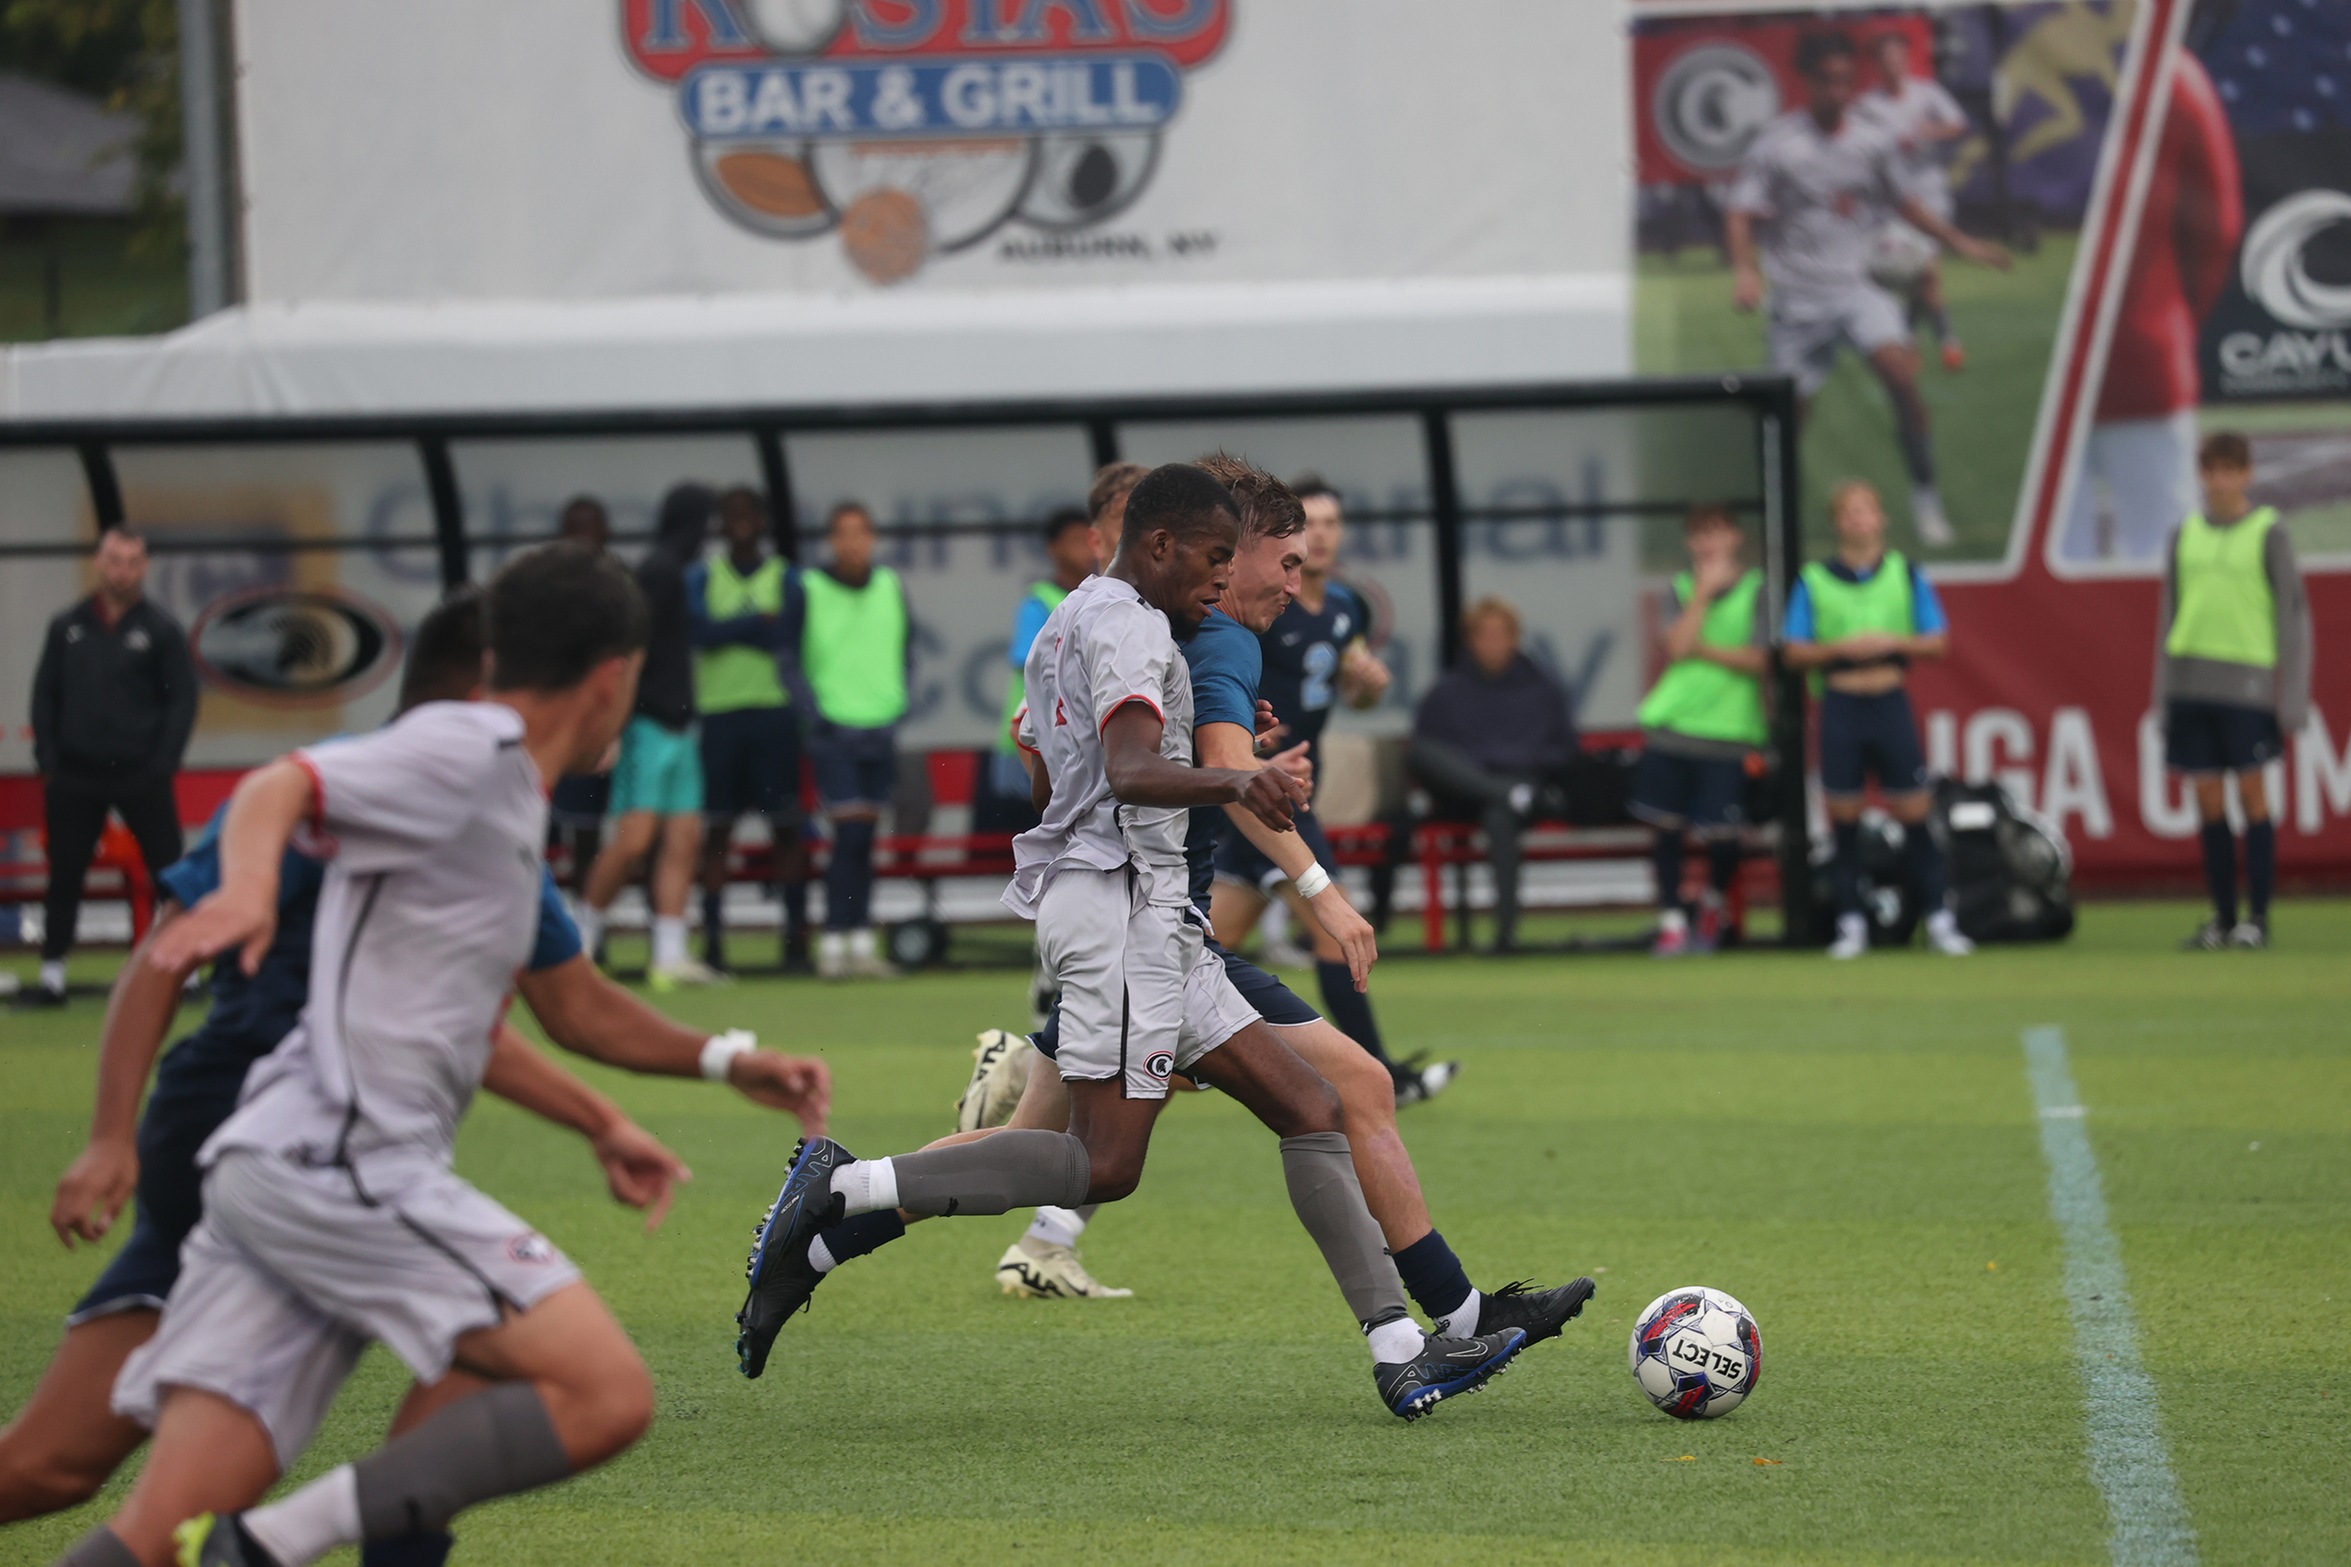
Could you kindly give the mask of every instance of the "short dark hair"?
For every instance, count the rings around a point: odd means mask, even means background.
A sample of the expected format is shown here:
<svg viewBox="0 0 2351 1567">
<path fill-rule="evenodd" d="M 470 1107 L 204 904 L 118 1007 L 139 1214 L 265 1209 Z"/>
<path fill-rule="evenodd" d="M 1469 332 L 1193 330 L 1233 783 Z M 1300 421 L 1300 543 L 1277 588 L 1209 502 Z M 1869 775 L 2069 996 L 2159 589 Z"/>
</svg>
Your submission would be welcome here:
<svg viewBox="0 0 2351 1567">
<path fill-rule="evenodd" d="M 845 499 L 835 504 L 826 515 L 825 528 L 828 533 L 847 515 L 854 514 L 865 517 L 870 527 L 875 521 L 871 508 L 861 501 L 854 499 Z"/>
<path fill-rule="evenodd" d="M 722 519 L 735 512 L 747 509 L 764 521 L 767 516 L 765 498 L 759 490 L 745 485 L 736 485 L 726 489 L 717 497 L 716 508 Z"/>
<path fill-rule="evenodd" d="M 143 531 L 127 523 L 117 522 L 101 527 L 96 542 L 96 547 L 102 548 L 108 541 L 118 539 L 138 545 L 143 549 L 148 546 L 148 539 Z"/>
<path fill-rule="evenodd" d="M 1046 545 L 1051 546 L 1066 532 L 1076 528 L 1090 528 L 1093 520 L 1085 510 L 1074 506 L 1057 507 L 1049 513 L 1042 527 L 1041 536 Z"/>
<path fill-rule="evenodd" d="M 643 650 L 649 637 L 649 607 L 633 578 L 612 556 L 567 542 L 532 548 L 510 560 L 490 582 L 483 605 L 483 637 L 489 653 L 489 684 L 493 690 L 552 692 L 576 687 L 602 662 Z"/>
<path fill-rule="evenodd" d="M 593 496 L 582 494 L 569 499 L 560 510 L 558 521 L 558 536 L 578 542 L 586 542 L 580 537 L 585 531 L 593 530 L 608 539 L 611 528 L 608 512 L 602 502 Z"/>
<path fill-rule="evenodd" d="M 2248 469 L 2252 468 L 2252 454 L 2249 440 L 2242 432 L 2221 429 L 2205 436 L 2200 444 L 2198 456 L 2198 467 L 2230 466 Z"/>
<path fill-rule="evenodd" d="M 1229 491 L 1201 467 L 1187 463 L 1170 463 L 1148 471 L 1129 494 L 1122 545 L 1162 528 L 1181 540 L 1189 540 L 1214 529 L 1220 516 L 1231 519 L 1237 533 L 1241 510 Z"/>
<path fill-rule="evenodd" d="M 1315 497 L 1327 497 L 1335 501 L 1340 499 L 1339 492 L 1318 472 L 1310 470 L 1297 476 L 1290 481 L 1288 487 L 1301 502 Z"/>
<path fill-rule="evenodd" d="M 1143 464 L 1121 460 L 1105 465 L 1098 469 L 1090 485 L 1087 500 L 1087 510 L 1091 518 L 1098 519 L 1115 503 L 1129 494 L 1149 471 Z"/>
<path fill-rule="evenodd" d="M 1711 526 L 1726 526 L 1736 528 L 1740 525 L 1733 509 L 1728 503 L 1710 501 L 1693 504 L 1686 511 L 1683 524 L 1685 534 L 1691 534 Z"/>
<path fill-rule="evenodd" d="M 1854 60 L 1857 56 L 1857 49 L 1850 34 L 1841 30 L 1821 30 L 1806 33 L 1799 39 L 1794 52 L 1794 66 L 1798 75 L 1809 77 L 1831 58 Z"/>
<path fill-rule="evenodd" d="M 418 625 L 411 640 L 398 695 L 399 713 L 427 702 L 466 700 L 483 681 L 484 661 L 482 590 L 469 583 L 452 587 Z"/>
<path fill-rule="evenodd" d="M 1241 458 L 1219 451 L 1200 458 L 1197 466 L 1226 488 L 1237 504 L 1243 540 L 1291 537 L 1303 531 L 1306 519 L 1299 497 L 1279 479 Z"/>
</svg>

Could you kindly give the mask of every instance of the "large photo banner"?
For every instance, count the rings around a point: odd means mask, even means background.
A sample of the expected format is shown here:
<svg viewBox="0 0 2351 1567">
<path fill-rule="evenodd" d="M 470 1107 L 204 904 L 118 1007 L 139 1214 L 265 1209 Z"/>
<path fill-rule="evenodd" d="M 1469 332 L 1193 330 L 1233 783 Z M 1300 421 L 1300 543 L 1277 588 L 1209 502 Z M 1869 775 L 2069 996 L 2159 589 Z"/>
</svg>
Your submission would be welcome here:
<svg viewBox="0 0 2351 1567">
<path fill-rule="evenodd" d="M 2200 505 L 2195 452 L 2207 433 L 2236 429 L 2251 438 L 2255 503 L 2276 506 L 2307 578 L 2317 649 L 2311 714 L 2269 776 L 2285 868 L 2339 876 L 2351 864 L 2351 474 L 2351 7 L 2292 0 L 2067 0 L 2063 3 L 1849 6 L 1778 12 L 1751 5 L 1637 7 L 1633 29 L 1637 368 L 1658 373 L 1768 366 L 1795 376 L 1806 403 L 1801 446 L 1808 551 L 1830 548 L 1826 493 L 1845 478 L 1868 479 L 1886 499 L 1892 544 L 1930 567 L 1952 622 L 1953 656 L 1913 679 L 1933 761 L 1940 771 L 2001 782 L 2064 829 L 2085 872 L 2135 878 L 2191 870 L 2195 807 L 2166 768 L 2151 698 L 2163 569 L 2174 528 Z"/>
</svg>

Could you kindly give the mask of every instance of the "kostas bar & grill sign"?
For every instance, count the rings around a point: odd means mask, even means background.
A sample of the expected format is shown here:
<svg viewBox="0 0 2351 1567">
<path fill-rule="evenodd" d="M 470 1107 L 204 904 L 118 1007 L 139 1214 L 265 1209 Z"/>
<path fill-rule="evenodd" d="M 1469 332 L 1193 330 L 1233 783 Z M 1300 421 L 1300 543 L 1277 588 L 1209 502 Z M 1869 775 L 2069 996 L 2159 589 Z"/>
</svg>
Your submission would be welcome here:
<svg viewBox="0 0 2351 1567">
<path fill-rule="evenodd" d="M 674 88 L 696 175 L 713 202 L 734 221 L 769 237 L 801 241 L 837 233 L 849 259 L 875 283 L 895 282 L 919 271 L 927 256 L 969 248 L 1010 222 L 1053 233 L 1084 229 L 1124 211 L 1150 182 L 1161 136 L 1181 108 L 1185 71 L 1214 55 L 1228 31 L 1228 0 L 621 0 L 625 45 L 639 69 Z"/>
</svg>

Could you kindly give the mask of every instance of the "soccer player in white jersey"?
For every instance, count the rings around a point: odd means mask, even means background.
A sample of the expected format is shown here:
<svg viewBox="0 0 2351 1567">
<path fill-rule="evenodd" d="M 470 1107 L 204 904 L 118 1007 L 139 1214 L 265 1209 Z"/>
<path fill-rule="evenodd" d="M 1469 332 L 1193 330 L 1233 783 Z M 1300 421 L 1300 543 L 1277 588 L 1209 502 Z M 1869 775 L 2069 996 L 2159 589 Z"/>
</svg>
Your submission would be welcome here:
<svg viewBox="0 0 2351 1567">
<path fill-rule="evenodd" d="M 1870 48 L 1882 80 L 1858 99 L 1853 112 L 1883 128 L 1895 140 L 1901 184 L 1923 208 L 1949 223 L 1955 206 L 1945 162 L 1950 144 L 1969 132 L 1969 120 L 1949 91 L 1931 75 L 1913 75 L 1910 69 L 1910 38 L 1904 31 L 1881 32 Z M 1924 319 L 1936 335 L 1944 368 L 1955 373 L 1964 367 L 1965 351 L 1951 324 L 1943 293 L 1937 244 L 1897 216 L 1889 216 L 1873 241 L 1871 276 L 1904 293 L 1912 323 Z"/>
<path fill-rule="evenodd" d="M 315 916 L 311 987 L 300 1025 L 248 1076 L 239 1108 L 202 1149 L 205 1209 L 154 1337 L 131 1358 L 115 1390 L 116 1410 L 155 1429 L 149 1460 L 120 1512 L 63 1558 L 73 1564 L 165 1563 L 177 1538 L 183 1562 L 301 1567 L 339 1546 L 441 1528 L 465 1506 L 555 1482 L 626 1449 L 651 1420 L 651 1379 L 630 1341 L 573 1267 L 542 1235 L 453 1174 L 453 1142 L 534 931 L 550 780 L 595 764 L 630 714 L 648 619 L 643 599 L 618 564 L 564 545 L 518 556 L 488 589 L 488 700 L 427 703 L 383 730 L 302 750 L 249 774 L 234 794 L 221 831 L 221 886 L 154 942 L 147 961 L 165 968 L 226 951 L 255 964 L 273 937 L 282 851 L 305 820 L 330 863 Z M 458 1367 L 491 1384 L 281 1501 L 240 1515 L 301 1453 L 368 1342 L 381 1339 L 423 1383 Z"/>
<path fill-rule="evenodd" d="M 1516 1356 L 1528 1337 L 1517 1327 L 1471 1339 L 1427 1337 L 1409 1318 L 1402 1284 L 1357 1182 L 1338 1094 L 1264 1024 L 1236 991 L 1192 907 L 1185 845 L 1190 809 L 1239 803 L 1267 827 L 1287 831 L 1306 787 L 1282 769 L 1193 767 L 1191 684 L 1175 639 L 1196 629 L 1228 585 L 1240 526 L 1233 497 L 1200 467 L 1172 463 L 1147 474 L 1130 495 L 1119 556 L 1053 610 L 1024 669 L 1023 744 L 1043 761 L 1033 793 L 1043 823 L 1016 841 L 1016 872 L 1005 903 L 1037 923 L 1038 944 L 1060 992 L 1062 1036 L 1055 1065 L 1070 1091 L 1068 1130 L 1001 1130 L 887 1159 L 858 1160 L 829 1138 L 806 1139 L 759 1233 L 737 1348 L 745 1375 L 760 1375 L 778 1331 L 835 1262 L 818 1239 L 829 1228 L 865 1215 L 925 1217 L 1114 1201 L 1134 1191 L 1171 1075 L 1178 1071 L 1228 1092 L 1278 1135 L 1291 1198 L 1368 1338 L 1382 1403 L 1406 1420 L 1483 1383 Z"/>
<path fill-rule="evenodd" d="M 1793 376 L 1805 407 L 1826 382 L 1840 348 L 1849 347 L 1866 360 L 1894 404 L 1898 442 L 1910 476 L 1913 525 L 1922 543 L 1940 548 L 1956 541 L 1936 486 L 1927 411 L 1918 386 L 1918 357 L 1899 302 L 1868 278 L 1872 242 L 1890 214 L 1967 259 L 2004 269 L 2009 259 L 2002 247 L 1969 237 L 1920 203 L 1902 182 L 1899 148 L 1885 129 L 1851 111 L 1858 88 L 1855 45 L 1845 32 L 1810 32 L 1797 43 L 1796 61 L 1808 102 L 1768 124 L 1750 145 L 1726 200 L 1725 239 L 1734 270 L 1734 306 L 1748 312 L 1769 300 L 1767 329 L 1770 367 Z"/>
</svg>

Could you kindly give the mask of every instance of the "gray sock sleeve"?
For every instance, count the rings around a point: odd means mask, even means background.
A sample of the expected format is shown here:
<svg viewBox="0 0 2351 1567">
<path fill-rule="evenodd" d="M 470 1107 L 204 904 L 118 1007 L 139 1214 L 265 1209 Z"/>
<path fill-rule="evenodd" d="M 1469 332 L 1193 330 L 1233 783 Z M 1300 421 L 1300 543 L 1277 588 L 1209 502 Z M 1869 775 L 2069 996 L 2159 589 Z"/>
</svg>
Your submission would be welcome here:
<svg viewBox="0 0 2351 1567">
<path fill-rule="evenodd" d="M 138 1559 L 108 1526 L 101 1525 L 82 1537 L 57 1558 L 54 1567 L 141 1567 Z"/>
<path fill-rule="evenodd" d="M 545 1486 L 570 1476 L 571 1467 L 539 1392 L 528 1382 L 504 1382 L 454 1403 L 409 1432 L 390 1441 L 354 1465 L 355 1486 L 364 1540 L 377 1541 L 413 1534 L 442 1532 L 459 1511 L 485 1501 Z"/>
<path fill-rule="evenodd" d="M 1348 1141 L 1341 1132 L 1320 1132 L 1281 1139 L 1280 1145 L 1286 1182 L 1294 1210 L 1321 1252 L 1357 1320 L 1367 1329 L 1408 1315 L 1403 1286 L 1379 1228 L 1368 1212 L 1353 1165 Z"/>
<path fill-rule="evenodd" d="M 892 1157 L 898 1188 L 899 1206 L 909 1213 L 925 1216 L 1002 1214 L 1012 1209 L 1048 1205 L 1074 1208 L 1084 1203 L 1091 1182 L 1090 1159 L 1081 1140 L 1063 1131 L 1005 1130 L 969 1143 Z"/>
</svg>

